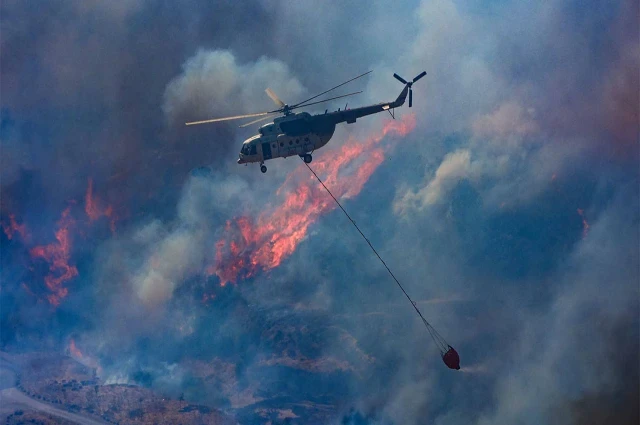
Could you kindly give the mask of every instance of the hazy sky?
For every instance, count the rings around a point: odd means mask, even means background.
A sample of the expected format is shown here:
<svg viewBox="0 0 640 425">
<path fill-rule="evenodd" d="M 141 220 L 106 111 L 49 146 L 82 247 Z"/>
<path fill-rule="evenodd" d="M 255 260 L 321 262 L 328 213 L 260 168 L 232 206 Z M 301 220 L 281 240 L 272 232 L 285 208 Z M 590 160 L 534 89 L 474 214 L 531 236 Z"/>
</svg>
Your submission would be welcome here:
<svg viewBox="0 0 640 425">
<path fill-rule="evenodd" d="M 63 1 L 37 3 L 6 0 L 0 4 L 1 184 L 2 344 L 5 349 L 66 351 L 72 339 L 88 361 L 98 363 L 107 382 L 133 382 L 219 408 L 233 408 L 242 423 L 261 423 L 251 412 L 253 402 L 284 409 L 302 400 L 333 405 L 328 415 L 335 424 L 478 424 L 609 423 L 638 416 L 639 272 L 639 3 L 554 0 L 545 2 L 487 1 L 324 2 L 263 0 L 247 2 Z M 385 270 L 297 158 L 270 160 L 268 173 L 234 163 L 243 140 L 256 133 L 257 126 L 241 129 L 234 123 L 184 127 L 184 121 L 273 109 L 266 86 L 292 104 L 370 69 L 375 72 L 336 94 L 363 89 L 363 94 L 308 109 L 310 113 L 395 99 L 402 87 L 391 75 L 396 72 L 408 80 L 425 69 L 429 74 L 414 86 L 414 108 L 364 118 L 352 125 L 341 124 L 330 143 L 315 154 L 313 163 L 440 333 L 461 353 L 462 371 L 446 369 L 424 327 Z M 206 379 L 208 369 L 219 374 L 223 364 L 236 372 L 227 380 Z M 299 409 L 299 423 L 312 421 Z"/>
</svg>

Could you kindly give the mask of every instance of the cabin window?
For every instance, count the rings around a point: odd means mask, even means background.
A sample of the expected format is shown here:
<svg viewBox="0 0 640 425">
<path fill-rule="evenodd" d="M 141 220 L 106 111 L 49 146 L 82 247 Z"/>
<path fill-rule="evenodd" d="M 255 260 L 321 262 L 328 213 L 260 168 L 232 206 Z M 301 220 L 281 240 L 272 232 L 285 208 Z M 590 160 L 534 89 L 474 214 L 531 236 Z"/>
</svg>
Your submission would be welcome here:
<svg viewBox="0 0 640 425">
<path fill-rule="evenodd" d="M 293 143 L 293 141 L 290 140 L 289 143 L 290 147 Z"/>
<path fill-rule="evenodd" d="M 299 144 L 299 139 L 296 139 L 296 144 Z"/>
<path fill-rule="evenodd" d="M 250 145 L 249 155 L 256 155 L 257 153 L 257 146 L 255 145 Z"/>
<path fill-rule="evenodd" d="M 276 143 L 272 144 L 272 148 L 276 149 L 274 148 L 276 148 L 276 144 L 274 144 Z"/>
<path fill-rule="evenodd" d="M 309 138 L 307 137 L 306 136 L 304 140 L 307 142 L 309 142 Z"/>
<path fill-rule="evenodd" d="M 284 145 L 284 144 L 282 141 L 280 144 L 280 147 L 283 147 Z"/>
</svg>

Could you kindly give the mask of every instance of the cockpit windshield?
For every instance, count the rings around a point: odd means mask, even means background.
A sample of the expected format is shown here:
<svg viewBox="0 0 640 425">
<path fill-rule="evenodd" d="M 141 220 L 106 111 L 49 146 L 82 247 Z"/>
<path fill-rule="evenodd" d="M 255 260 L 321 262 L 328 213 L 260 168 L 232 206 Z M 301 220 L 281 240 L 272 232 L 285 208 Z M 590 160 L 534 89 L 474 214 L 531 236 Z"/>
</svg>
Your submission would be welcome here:
<svg viewBox="0 0 640 425">
<path fill-rule="evenodd" d="M 256 145 L 254 144 L 244 144 L 241 150 L 241 153 L 245 155 L 256 155 L 257 153 Z"/>
</svg>

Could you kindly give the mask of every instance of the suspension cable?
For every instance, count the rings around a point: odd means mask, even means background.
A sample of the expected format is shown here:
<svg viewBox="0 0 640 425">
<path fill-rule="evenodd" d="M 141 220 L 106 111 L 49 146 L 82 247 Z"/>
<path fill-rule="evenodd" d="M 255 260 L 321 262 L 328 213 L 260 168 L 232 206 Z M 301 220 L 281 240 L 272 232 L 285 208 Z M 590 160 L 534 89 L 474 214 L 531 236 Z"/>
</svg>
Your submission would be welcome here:
<svg viewBox="0 0 640 425">
<path fill-rule="evenodd" d="M 416 303 L 412 300 L 399 281 L 374 247 L 368 238 L 364 234 L 355 222 L 347 212 L 338 200 L 310 166 L 308 163 L 304 162 L 307 167 L 336 203 L 370 247 L 373 252 L 384 266 L 390 275 L 409 301 L 425 325 L 430 335 L 443 355 L 449 347 L 448 343 L 443 338 L 424 317 L 418 308 Z"/>
</svg>

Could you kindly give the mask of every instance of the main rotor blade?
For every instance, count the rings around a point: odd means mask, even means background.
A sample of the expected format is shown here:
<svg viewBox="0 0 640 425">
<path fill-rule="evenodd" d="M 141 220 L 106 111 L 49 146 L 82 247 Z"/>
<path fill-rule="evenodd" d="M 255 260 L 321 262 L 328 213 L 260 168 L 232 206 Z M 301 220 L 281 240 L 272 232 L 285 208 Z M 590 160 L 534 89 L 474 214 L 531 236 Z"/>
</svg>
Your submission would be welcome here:
<svg viewBox="0 0 640 425">
<path fill-rule="evenodd" d="M 280 107 L 284 107 L 285 105 L 285 103 L 277 97 L 277 95 L 269 88 L 268 87 L 265 91 L 268 96 Z"/>
<path fill-rule="evenodd" d="M 395 73 L 392 75 L 397 79 L 404 84 L 408 84 L 409 83 L 397 74 Z"/>
<path fill-rule="evenodd" d="M 414 83 L 426 75 L 428 74 L 426 73 L 428 72 L 424 71 L 423 72 L 419 74 L 419 75 L 414 78 L 412 82 Z"/>
<path fill-rule="evenodd" d="M 263 113 L 258 113 L 250 114 L 235 116 L 220 118 L 205 120 L 185 123 L 186 126 L 201 124 L 217 122 L 247 118 L 267 115 L 268 114 L 272 112 L 261 112 Z"/>
<path fill-rule="evenodd" d="M 355 92 L 335 97 L 323 100 L 310 103 L 303 105 L 292 107 L 289 109 L 295 109 L 309 106 L 320 103 L 326 102 L 332 100 L 341 98 L 357 94 L 362 93 L 362 91 L 357 91 L 359 92 Z"/>
<path fill-rule="evenodd" d="M 372 70 L 364 73 L 332 88 L 328 90 L 310 98 L 296 104 L 292 106 L 292 108 L 301 106 L 303 104 L 307 102 L 323 95 L 350 82 L 362 77 L 372 72 Z"/>
<path fill-rule="evenodd" d="M 244 124 L 243 124 L 238 127 L 242 128 L 246 127 L 264 120 L 270 119 L 276 114 L 270 114 L 266 116 L 265 116 Z"/>
</svg>

